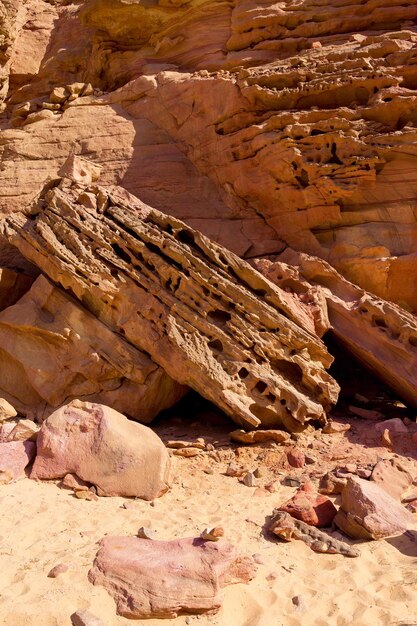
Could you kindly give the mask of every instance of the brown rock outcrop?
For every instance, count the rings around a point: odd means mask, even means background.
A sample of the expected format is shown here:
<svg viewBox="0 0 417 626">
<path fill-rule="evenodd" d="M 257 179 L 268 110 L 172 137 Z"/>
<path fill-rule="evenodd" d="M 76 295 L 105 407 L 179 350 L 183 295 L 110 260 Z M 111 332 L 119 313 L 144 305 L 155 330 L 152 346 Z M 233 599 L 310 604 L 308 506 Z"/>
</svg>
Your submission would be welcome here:
<svg viewBox="0 0 417 626">
<path fill-rule="evenodd" d="M 107 327 L 68 294 L 51 284 L 44 276 L 39 276 L 28 293 L 13 306 L 0 313 L 0 391 L 23 413 L 29 413 L 41 419 L 47 416 L 51 411 L 75 398 L 106 404 L 144 423 L 149 423 L 160 411 L 173 405 L 185 393 L 186 388 L 175 382 L 145 354 L 130 344 L 121 336 L 111 332 Z"/>
<path fill-rule="evenodd" d="M 182 613 L 200 614 L 217 612 L 222 603 L 222 588 L 233 583 L 248 582 L 255 576 L 256 566 L 252 558 L 239 556 L 234 546 L 223 540 L 216 542 L 195 538 L 180 539 L 169 541 L 158 541 L 132 537 L 107 537 L 101 540 L 101 546 L 89 575 L 90 582 L 104 586 L 115 599 L 118 613 L 123 616 L 136 619 L 151 618 L 173 618 Z"/>
<path fill-rule="evenodd" d="M 83 480 L 94 484 L 97 488 L 99 495 L 137 497 L 152 501 L 167 491 L 170 485 L 170 457 L 161 440 L 150 428 L 129 420 L 121 414 L 106 406 L 90 403 L 84 403 L 76 400 L 56 411 L 42 424 L 37 440 L 37 454 L 30 478 L 39 479 L 51 479 L 62 478 L 69 474 L 74 474 Z"/>
<path fill-rule="evenodd" d="M 290 431 L 303 429 L 309 421 L 325 424 L 326 411 L 337 398 L 338 386 L 325 370 L 331 363 L 331 357 L 318 337 L 302 327 L 296 302 L 237 257 L 176 219 L 154 210 L 128 194 L 115 190 L 110 193 L 99 187 L 85 188 L 64 183 L 46 192 L 40 213 L 28 219 L 21 215 L 8 216 L 4 224 L 4 231 L 10 242 L 47 275 L 73 294 L 105 324 L 151 356 L 176 381 L 188 385 L 213 402 L 244 427 L 284 425 Z"/>
<path fill-rule="evenodd" d="M 325 261 L 308 255 L 287 251 L 282 258 L 298 267 L 299 274 L 313 286 L 321 288 L 327 302 L 331 331 L 349 352 L 366 365 L 391 387 L 410 405 L 417 407 L 417 318 L 394 303 L 383 300 L 349 282 Z M 281 263 L 262 260 L 253 262 L 261 271 L 265 271 L 268 277 L 274 276 L 277 285 L 281 286 L 280 272 Z M 283 273 L 287 266 L 283 263 Z M 357 413 L 366 411 L 359 409 Z"/>
</svg>

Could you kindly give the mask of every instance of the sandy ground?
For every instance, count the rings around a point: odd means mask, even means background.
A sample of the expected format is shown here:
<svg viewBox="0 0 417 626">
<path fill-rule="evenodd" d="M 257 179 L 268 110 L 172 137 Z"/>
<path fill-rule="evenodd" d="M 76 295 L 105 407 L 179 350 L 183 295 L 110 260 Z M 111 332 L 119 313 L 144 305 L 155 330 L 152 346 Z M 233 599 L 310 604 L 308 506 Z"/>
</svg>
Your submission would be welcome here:
<svg viewBox="0 0 417 626">
<path fill-rule="evenodd" d="M 300 541 L 285 543 L 270 538 L 262 529 L 273 509 L 291 496 L 295 488 L 281 485 L 284 476 L 317 478 L 330 467 L 342 466 L 348 462 L 369 463 L 396 454 L 417 473 L 411 437 L 405 434 L 396 440 L 392 452 L 382 447 L 370 424 L 360 420 L 351 420 L 352 428 L 347 434 L 330 435 L 310 434 L 288 445 L 300 447 L 317 461 L 301 469 L 290 468 L 285 460 L 287 447 L 269 443 L 261 446 L 241 447 L 215 444 L 216 450 L 189 459 L 173 457 L 175 479 L 172 490 L 154 503 L 118 498 L 101 498 L 96 501 L 79 500 L 57 483 L 40 483 L 27 479 L 0 488 L 0 624 L 10 626 L 70 626 L 72 613 L 79 609 L 88 609 L 110 626 L 136 623 L 116 615 L 114 602 L 105 590 L 88 582 L 87 575 L 97 551 L 97 542 L 105 535 L 133 535 L 142 526 L 151 527 L 163 539 L 198 535 L 207 526 L 223 525 L 227 539 L 237 544 L 243 553 L 256 556 L 259 566 L 256 578 L 248 585 L 234 585 L 225 589 L 223 608 L 216 616 L 183 616 L 173 620 L 136 620 L 149 626 L 196 624 L 219 626 L 417 626 L 417 533 L 412 530 L 395 539 L 360 544 L 360 557 L 352 560 L 339 555 L 316 554 Z M 224 443 L 231 424 L 208 425 L 209 420 L 189 424 L 176 417 L 155 427 L 163 439 L 203 436 L 210 441 Z M 249 469 L 262 468 L 261 486 L 275 480 L 275 493 L 248 487 L 223 473 L 231 460 Z M 57 563 L 66 563 L 70 569 L 55 579 L 46 576 Z M 417 424 L 411 424 L 409 432 L 417 430 Z"/>
</svg>

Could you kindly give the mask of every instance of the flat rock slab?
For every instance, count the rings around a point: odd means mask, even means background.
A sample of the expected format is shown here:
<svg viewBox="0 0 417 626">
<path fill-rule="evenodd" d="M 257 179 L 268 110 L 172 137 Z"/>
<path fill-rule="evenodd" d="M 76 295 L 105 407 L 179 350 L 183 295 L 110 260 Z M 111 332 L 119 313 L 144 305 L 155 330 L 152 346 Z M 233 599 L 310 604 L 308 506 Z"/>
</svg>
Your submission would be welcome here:
<svg viewBox="0 0 417 626">
<path fill-rule="evenodd" d="M 303 430 L 310 422 L 325 425 L 327 411 L 337 399 L 339 387 L 326 370 L 333 361 L 324 344 L 307 323 L 297 303 L 243 260 L 178 220 L 146 205 L 121 189 L 108 190 L 95 186 L 85 188 L 63 181 L 40 200 L 39 215 L 28 218 L 20 213 L 7 217 L 2 227 L 9 240 L 50 279 L 68 290 L 106 326 L 146 353 L 178 383 L 189 386 L 214 403 L 245 429 L 283 426 L 290 431 Z M 85 203 L 86 192 L 91 200 Z"/>
<path fill-rule="evenodd" d="M 247 583 L 255 576 L 256 566 L 252 558 L 238 555 L 233 545 L 221 540 L 217 542 L 205 541 L 200 538 L 188 538 L 169 541 L 157 541 L 133 537 L 105 537 L 101 542 L 101 546 L 89 575 L 89 579 L 92 583 L 104 586 L 115 599 L 118 614 L 131 618 L 173 618 L 182 613 L 198 614 L 203 613 L 214 613 L 220 608 L 223 600 L 222 588 L 227 585 L 239 582 Z"/>
<path fill-rule="evenodd" d="M 376 483 L 355 477 L 349 477 L 341 495 L 341 506 L 334 519 L 335 524 L 345 533 L 353 538 L 362 539 L 380 539 L 399 535 L 414 526 L 414 519 L 410 512 Z"/>
<path fill-rule="evenodd" d="M 151 500 L 166 492 L 170 484 L 170 457 L 163 443 L 150 428 L 130 420 L 121 414 L 106 406 L 76 400 L 56 411 L 43 423 L 37 439 L 38 453 L 31 474 L 32 479 L 51 479 L 62 478 L 69 474 L 74 474 L 83 480 L 96 485 L 99 495 L 114 496 L 133 496 Z"/>
<path fill-rule="evenodd" d="M 11 442 L 0 443 L 0 472 L 9 472 L 13 480 L 24 477 L 25 475 L 25 469 L 33 459 L 36 453 L 36 443 L 29 441 L 15 441 Z"/>
</svg>

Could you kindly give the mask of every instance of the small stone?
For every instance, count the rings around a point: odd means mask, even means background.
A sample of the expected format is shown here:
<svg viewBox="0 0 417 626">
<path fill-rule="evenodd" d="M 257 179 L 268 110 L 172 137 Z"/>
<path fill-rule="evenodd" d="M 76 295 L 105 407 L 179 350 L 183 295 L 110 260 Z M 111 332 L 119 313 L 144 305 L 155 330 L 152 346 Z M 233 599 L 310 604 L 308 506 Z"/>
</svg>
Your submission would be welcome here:
<svg viewBox="0 0 417 626">
<path fill-rule="evenodd" d="M 276 480 L 271 482 L 265 485 L 265 489 L 270 493 L 274 493 L 276 492 L 278 488 Z"/>
<path fill-rule="evenodd" d="M 203 469 L 204 473 L 209 474 L 207 475 L 211 475 L 214 474 L 214 470 L 212 468 L 208 467 L 207 467 Z"/>
<path fill-rule="evenodd" d="M 325 434 L 336 434 L 343 433 L 349 431 L 351 427 L 350 424 L 344 424 L 339 422 L 329 421 L 324 427 L 321 431 Z"/>
<path fill-rule="evenodd" d="M 70 94 L 69 93 L 64 87 L 57 87 L 52 90 L 52 91 L 50 95 L 50 102 L 53 103 L 58 103 L 60 104 L 66 101 L 66 100 Z"/>
<path fill-rule="evenodd" d="M 305 457 L 304 453 L 300 450 L 296 449 L 292 449 L 287 452 L 287 458 L 288 462 L 292 467 L 296 468 L 300 468 L 304 467 L 305 463 Z"/>
<path fill-rule="evenodd" d="M 212 528 L 207 528 L 200 534 L 201 538 L 205 541 L 212 541 L 217 542 L 221 538 L 224 536 L 224 529 L 221 527 L 214 527 Z"/>
<path fill-rule="evenodd" d="M 250 444 L 260 443 L 268 441 L 273 441 L 277 443 L 282 443 L 288 441 L 290 438 L 290 434 L 284 431 L 278 430 L 258 430 L 246 432 L 246 431 L 239 429 L 230 433 L 231 440 L 239 443 Z"/>
<path fill-rule="evenodd" d="M 146 527 L 142 527 L 138 529 L 137 535 L 138 537 L 144 539 L 153 540 L 157 539 L 156 532 Z"/>
<path fill-rule="evenodd" d="M 193 447 L 188 447 L 184 448 L 176 449 L 174 451 L 174 455 L 183 457 L 188 458 L 194 457 L 199 455 L 201 454 L 201 450 L 197 448 Z"/>
<path fill-rule="evenodd" d="M 60 104 L 56 104 L 49 102 L 46 102 L 42 103 L 42 109 L 44 109 L 52 111 L 59 111 L 61 108 Z"/>
<path fill-rule="evenodd" d="M 359 477 L 364 479 L 368 479 L 371 477 L 372 473 L 372 471 L 368 469 L 364 468 L 358 468 L 356 472 L 356 473 Z"/>
<path fill-rule="evenodd" d="M 392 448 L 393 444 L 390 434 L 390 431 L 387 429 L 385 429 L 382 434 L 381 437 L 381 441 L 382 445 L 388 448 Z"/>
<path fill-rule="evenodd" d="M 408 434 L 408 429 L 407 427 L 400 418 L 392 418 L 394 419 L 385 420 L 375 425 L 375 430 L 380 433 L 386 429 L 391 433 L 398 434 Z"/>
<path fill-rule="evenodd" d="M 21 419 L 16 425 L 7 437 L 7 441 L 36 441 L 40 428 L 32 421 L 28 419 Z"/>
<path fill-rule="evenodd" d="M 121 508 L 128 509 L 132 509 L 136 508 L 135 502 L 131 501 L 127 501 L 129 502 L 125 502 L 121 507 Z"/>
<path fill-rule="evenodd" d="M 301 485 L 301 481 L 299 479 L 293 478 L 287 476 L 283 480 L 282 478 L 281 484 L 284 486 L 294 487 L 298 487 Z"/>
<path fill-rule="evenodd" d="M 105 626 L 104 622 L 99 618 L 90 612 L 86 610 L 79 610 L 71 615 L 71 621 L 73 626 Z"/>
<path fill-rule="evenodd" d="M 254 470 L 254 472 L 253 473 L 256 478 L 260 478 L 265 475 L 265 471 L 264 468 L 258 467 Z"/>
<path fill-rule="evenodd" d="M 85 491 L 86 490 L 78 490 L 74 492 L 74 495 L 79 499 L 87 500 L 90 501 L 94 501 L 98 500 L 98 496 L 96 494 L 89 490 Z"/>
<path fill-rule="evenodd" d="M 3 485 L 8 484 L 13 481 L 14 477 L 14 475 L 12 471 L 8 469 L 1 470 L 0 468 L 0 485 Z"/>
<path fill-rule="evenodd" d="M 12 113 L 12 118 L 21 117 L 26 117 L 26 116 L 31 110 L 31 103 L 29 102 L 25 102 L 15 106 Z"/>
<path fill-rule="evenodd" d="M 316 41 L 312 42 L 312 48 L 314 49 L 318 49 L 322 48 L 322 45 L 320 41 Z"/>
<path fill-rule="evenodd" d="M 51 569 L 47 575 L 48 578 L 57 578 L 59 575 L 68 571 L 68 565 L 63 563 L 59 564 L 58 564 Z"/>
<path fill-rule="evenodd" d="M 74 474 L 66 474 L 62 481 L 62 486 L 66 488 L 70 489 L 74 491 L 88 491 L 89 487 L 90 487 L 90 483 L 84 481 Z"/>
<path fill-rule="evenodd" d="M 41 109 L 40 111 L 35 112 L 28 115 L 25 120 L 26 124 L 29 124 L 53 118 L 56 115 L 54 111 L 49 110 L 45 109 Z"/>
<path fill-rule="evenodd" d="M 243 484 L 249 487 L 255 487 L 257 483 L 255 476 L 254 476 L 253 472 L 247 472 L 243 478 L 242 481 Z"/>
<path fill-rule="evenodd" d="M 214 451 L 215 449 L 214 445 L 210 443 L 206 444 L 206 450 L 209 451 Z"/>
<path fill-rule="evenodd" d="M 93 95 L 94 91 L 94 89 L 91 83 L 86 83 L 84 87 L 81 95 L 84 97 Z"/>
<path fill-rule="evenodd" d="M 305 455 L 305 463 L 309 465 L 315 464 L 317 461 L 318 460 L 314 457 L 307 455 Z"/>
<path fill-rule="evenodd" d="M 338 477 L 332 472 L 328 472 L 321 478 L 318 491 L 323 494 L 329 495 L 340 494 L 347 482 L 347 478 Z"/>
<path fill-rule="evenodd" d="M 243 475 L 244 471 L 244 470 L 234 463 L 230 463 L 227 468 L 226 471 L 226 476 L 235 477 L 239 477 Z"/>
<path fill-rule="evenodd" d="M 17 416 L 17 413 L 13 406 L 3 398 L 0 398 L 0 422 L 2 422 L 13 418 Z"/>
<path fill-rule="evenodd" d="M 297 611 L 302 612 L 306 611 L 306 604 L 302 595 L 297 595 L 292 598 L 292 602 L 294 606 L 295 606 Z"/>
<path fill-rule="evenodd" d="M 358 407 L 353 406 L 349 406 L 349 411 L 353 414 L 363 419 L 368 420 L 374 421 L 381 420 L 385 417 L 383 414 L 377 411 L 365 409 Z"/>
<path fill-rule="evenodd" d="M 357 469 L 357 465 L 353 463 L 347 463 L 344 468 L 346 472 L 351 473 L 356 473 Z"/>
<path fill-rule="evenodd" d="M 81 82 L 77 82 L 67 85 L 66 85 L 65 89 L 69 94 L 74 95 L 72 94 L 78 95 L 82 93 L 86 85 L 86 84 Z"/>
</svg>

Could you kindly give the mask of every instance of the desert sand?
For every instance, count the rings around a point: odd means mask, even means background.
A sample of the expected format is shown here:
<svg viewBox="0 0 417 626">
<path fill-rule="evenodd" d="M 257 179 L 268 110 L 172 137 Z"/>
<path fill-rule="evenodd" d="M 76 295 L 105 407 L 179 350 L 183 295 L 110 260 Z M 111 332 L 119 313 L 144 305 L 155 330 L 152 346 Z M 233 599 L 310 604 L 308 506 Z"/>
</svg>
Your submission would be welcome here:
<svg viewBox="0 0 417 626">
<path fill-rule="evenodd" d="M 324 435 L 317 433 L 303 435 L 296 445 L 318 461 L 301 469 L 288 468 L 282 458 L 288 446 L 269 443 L 252 446 L 237 446 L 226 443 L 230 421 L 216 415 L 202 414 L 197 422 L 177 414 L 158 421 L 156 430 L 163 440 L 202 437 L 214 443 L 215 450 L 192 458 L 173 457 L 174 483 L 170 491 L 152 503 L 137 499 L 112 497 L 89 501 L 76 499 L 71 491 L 61 488 L 58 481 L 42 482 L 25 479 L 0 487 L 1 527 L 0 556 L 0 623 L 5 626 L 71 626 L 70 616 L 78 609 L 87 609 L 109 626 L 145 623 L 149 626 L 196 624 L 218 626 L 395 626 L 417 623 L 417 601 L 414 590 L 416 582 L 417 532 L 411 530 L 399 537 L 382 541 L 354 542 L 360 549 L 360 558 L 349 559 L 339 555 L 317 554 L 300 541 L 286 543 L 269 536 L 264 527 L 272 511 L 296 491 L 279 483 L 286 476 L 303 478 L 307 474 L 314 480 L 328 468 L 342 466 L 348 462 L 361 464 L 396 455 L 411 469 L 417 469 L 410 450 L 410 434 L 397 437 L 393 451 L 380 446 L 378 436 L 366 421 L 350 418 L 351 430 L 343 434 Z M 89 584 L 87 577 L 97 551 L 97 543 L 105 534 L 123 536 L 135 535 L 141 526 L 152 528 L 160 539 L 198 536 L 206 526 L 223 526 L 226 538 L 239 547 L 242 553 L 255 556 L 259 572 L 249 585 L 237 584 L 225 588 L 223 608 L 214 616 L 181 616 L 174 620 L 129 620 L 116 615 L 115 603 L 104 588 Z M 234 477 L 225 476 L 225 471 L 230 460 L 248 468 L 261 467 L 260 486 L 275 480 L 275 493 L 245 486 Z M 55 578 L 46 577 L 53 566 L 61 563 L 68 564 L 68 570 Z M 417 428 L 413 423 L 410 432 Z"/>
</svg>

